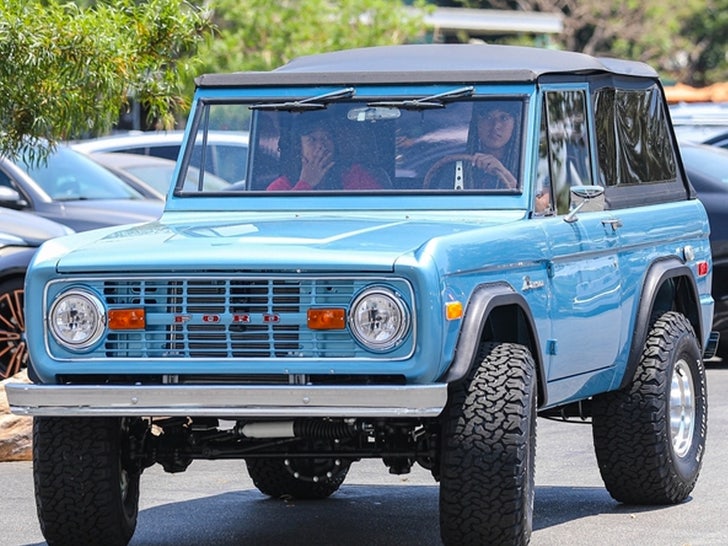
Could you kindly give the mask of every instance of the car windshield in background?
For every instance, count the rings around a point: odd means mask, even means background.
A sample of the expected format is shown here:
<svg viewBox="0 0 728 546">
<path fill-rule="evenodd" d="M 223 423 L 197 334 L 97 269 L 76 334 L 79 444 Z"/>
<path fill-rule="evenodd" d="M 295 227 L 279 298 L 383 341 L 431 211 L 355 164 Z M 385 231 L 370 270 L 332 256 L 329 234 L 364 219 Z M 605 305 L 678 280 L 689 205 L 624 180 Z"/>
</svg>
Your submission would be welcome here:
<svg viewBox="0 0 728 546">
<path fill-rule="evenodd" d="M 67 147 L 61 146 L 45 160 L 36 163 L 18 162 L 19 166 L 29 174 L 53 200 L 60 201 L 70 200 L 143 199 L 142 195 L 106 169 L 83 155 Z"/>
<path fill-rule="evenodd" d="M 193 164 L 205 165 L 214 158 L 204 145 L 206 132 L 219 132 L 222 124 L 234 132 L 250 131 L 250 144 L 246 180 L 231 184 L 226 190 L 207 182 L 205 170 L 196 173 L 196 184 L 190 188 L 188 173 L 183 190 L 178 183 L 177 194 L 236 191 L 272 192 L 351 191 L 407 191 L 430 192 L 479 191 L 503 193 L 519 193 L 521 188 L 524 106 L 522 98 L 505 97 L 461 100 L 462 95 L 472 95 L 472 88 L 461 88 L 451 92 L 419 98 L 334 102 L 307 100 L 250 104 L 207 103 L 197 113 L 197 130 Z M 245 163 L 245 158 L 230 156 L 228 161 Z"/>
</svg>

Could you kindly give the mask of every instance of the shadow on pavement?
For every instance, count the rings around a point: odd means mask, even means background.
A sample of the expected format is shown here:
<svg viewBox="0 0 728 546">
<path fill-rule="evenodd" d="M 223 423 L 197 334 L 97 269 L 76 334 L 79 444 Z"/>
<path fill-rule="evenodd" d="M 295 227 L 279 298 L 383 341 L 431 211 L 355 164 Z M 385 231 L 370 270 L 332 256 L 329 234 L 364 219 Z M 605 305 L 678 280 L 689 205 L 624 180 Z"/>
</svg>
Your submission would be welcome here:
<svg viewBox="0 0 728 546">
<path fill-rule="evenodd" d="M 438 486 L 385 486 L 345 485 L 335 496 L 323 501 L 282 501 L 270 499 L 253 490 L 227 493 L 183 502 L 166 504 L 144 510 L 140 513 L 138 528 L 130 545 L 208 546 L 243 545 L 267 546 L 290 544 L 301 546 L 344 544 L 351 546 L 415 546 L 440 545 L 438 515 Z M 573 487 L 537 486 L 534 512 L 534 532 L 567 522 L 600 514 L 629 513 L 659 509 L 659 507 L 626 507 L 615 502 L 602 487 Z"/>
</svg>

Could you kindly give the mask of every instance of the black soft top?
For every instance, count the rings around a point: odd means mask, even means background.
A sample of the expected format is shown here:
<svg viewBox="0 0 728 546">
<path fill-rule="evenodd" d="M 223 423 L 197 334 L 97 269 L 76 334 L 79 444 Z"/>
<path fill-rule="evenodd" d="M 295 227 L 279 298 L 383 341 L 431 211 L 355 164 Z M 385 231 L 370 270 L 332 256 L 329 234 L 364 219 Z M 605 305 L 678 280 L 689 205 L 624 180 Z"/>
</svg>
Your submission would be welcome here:
<svg viewBox="0 0 728 546">
<path fill-rule="evenodd" d="M 483 82 L 535 82 L 541 75 L 574 73 L 581 74 L 606 73 L 657 78 L 657 73 L 649 66 L 640 62 L 593 57 L 585 54 L 528 47 L 479 44 L 417 44 L 360 48 L 300 57 L 274 70 L 265 72 L 240 72 L 220 74 L 205 74 L 196 79 L 197 86 L 202 88 L 301 85 L 333 85 L 459 82 L 466 83 Z"/>
</svg>

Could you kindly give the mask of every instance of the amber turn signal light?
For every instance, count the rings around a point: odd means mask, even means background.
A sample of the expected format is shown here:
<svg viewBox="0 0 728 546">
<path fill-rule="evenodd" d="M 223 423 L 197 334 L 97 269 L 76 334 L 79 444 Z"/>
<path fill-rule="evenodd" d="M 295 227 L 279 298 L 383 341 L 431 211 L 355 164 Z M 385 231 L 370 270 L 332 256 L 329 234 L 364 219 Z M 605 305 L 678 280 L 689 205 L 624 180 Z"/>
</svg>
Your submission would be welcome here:
<svg viewBox="0 0 728 546">
<path fill-rule="evenodd" d="M 117 309 L 108 311 L 108 327 L 112 330 L 125 330 L 142 329 L 146 327 L 145 313 L 144 309 Z"/>
<path fill-rule="evenodd" d="M 333 308 L 329 309 L 309 309 L 307 312 L 307 324 L 308 328 L 318 330 L 323 330 L 344 329 L 346 322 L 346 314 L 345 309 L 339 308 Z"/>
<path fill-rule="evenodd" d="M 456 301 L 452 301 L 445 304 L 445 314 L 447 320 L 455 320 L 461 318 L 463 314 L 463 307 L 462 302 Z"/>
</svg>

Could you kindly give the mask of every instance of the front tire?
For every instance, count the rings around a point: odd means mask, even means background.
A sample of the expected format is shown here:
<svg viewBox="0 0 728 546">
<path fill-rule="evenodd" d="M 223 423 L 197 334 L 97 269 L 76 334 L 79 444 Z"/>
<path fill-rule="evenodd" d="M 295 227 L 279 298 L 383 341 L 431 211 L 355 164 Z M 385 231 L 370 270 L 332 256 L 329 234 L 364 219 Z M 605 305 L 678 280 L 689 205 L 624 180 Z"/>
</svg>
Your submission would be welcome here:
<svg viewBox="0 0 728 546">
<path fill-rule="evenodd" d="M 534 469 L 536 442 L 536 411 L 537 401 L 535 364 L 530 353 L 524 346 L 508 343 L 484 343 L 478 351 L 479 363 L 463 381 L 451 386 L 450 399 L 444 414 L 441 450 L 440 519 L 441 535 L 444 545 L 527 544 L 531 536 L 534 494 Z"/>
<path fill-rule="evenodd" d="M 137 520 L 141 469 L 130 460 L 128 448 L 130 436 L 127 419 L 109 418 L 35 417 L 33 427 L 33 469 L 37 510 L 42 532 L 49 545 L 126 545 L 133 535 Z"/>
<path fill-rule="evenodd" d="M 624 389 L 599 396 L 594 400 L 593 433 L 596 454 L 601 475 L 610 494 L 616 501 L 632 504 L 676 504 L 686 499 L 694 487 L 700 471 L 705 448 L 707 424 L 707 396 L 705 374 L 700 348 L 691 324 L 683 315 L 675 312 L 666 312 L 654 320 L 631 385 Z"/>
</svg>

